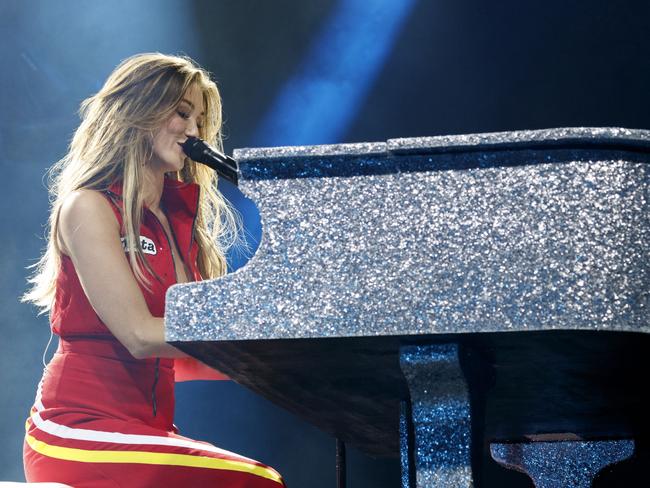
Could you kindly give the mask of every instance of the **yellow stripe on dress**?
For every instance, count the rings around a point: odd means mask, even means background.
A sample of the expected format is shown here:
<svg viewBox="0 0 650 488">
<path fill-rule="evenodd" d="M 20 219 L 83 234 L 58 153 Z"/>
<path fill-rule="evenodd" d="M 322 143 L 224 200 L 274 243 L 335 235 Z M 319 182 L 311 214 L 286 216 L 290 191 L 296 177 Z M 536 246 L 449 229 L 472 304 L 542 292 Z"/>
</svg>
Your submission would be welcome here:
<svg viewBox="0 0 650 488">
<path fill-rule="evenodd" d="M 30 435 L 26 435 L 26 441 L 33 450 L 45 456 L 64 460 L 91 463 L 125 463 L 159 465 L 193 467 L 233 471 L 250 473 L 276 482 L 281 483 L 280 476 L 275 470 L 265 467 L 250 464 L 239 461 L 183 454 L 150 452 L 144 451 L 126 451 L 92 450 L 55 446 L 36 439 Z"/>
</svg>

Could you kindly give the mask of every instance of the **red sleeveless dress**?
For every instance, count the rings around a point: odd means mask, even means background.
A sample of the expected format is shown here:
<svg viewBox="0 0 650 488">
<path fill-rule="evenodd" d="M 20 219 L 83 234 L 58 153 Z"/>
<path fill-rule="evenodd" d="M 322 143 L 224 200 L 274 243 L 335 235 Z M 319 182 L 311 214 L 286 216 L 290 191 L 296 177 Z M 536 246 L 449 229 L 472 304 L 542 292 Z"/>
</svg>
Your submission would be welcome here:
<svg viewBox="0 0 650 488">
<path fill-rule="evenodd" d="M 27 422 L 23 456 L 26 478 L 30 482 L 61 482 L 77 488 L 128 487 L 191 487 L 279 488 L 285 485 L 277 471 L 258 462 L 218 448 L 210 444 L 180 436 L 174 424 L 174 360 L 163 358 L 135 359 L 102 322 L 87 299 L 70 258 L 64 255 L 56 286 L 56 297 L 51 316 L 51 328 L 59 337 L 59 347 L 46 368 Z M 140 245 L 149 264 L 157 276 L 145 272 L 150 281 L 150 290 L 140 286 L 152 316 L 163 317 L 166 290 L 177 280 L 169 241 L 162 225 L 152 212 L 145 209 L 140 232 Z M 199 196 L 199 186 L 166 179 L 162 200 L 177 247 L 195 280 L 202 279 L 197 266 L 198 246 L 193 236 Z M 121 186 L 116 184 L 105 194 L 121 226 Z"/>
</svg>

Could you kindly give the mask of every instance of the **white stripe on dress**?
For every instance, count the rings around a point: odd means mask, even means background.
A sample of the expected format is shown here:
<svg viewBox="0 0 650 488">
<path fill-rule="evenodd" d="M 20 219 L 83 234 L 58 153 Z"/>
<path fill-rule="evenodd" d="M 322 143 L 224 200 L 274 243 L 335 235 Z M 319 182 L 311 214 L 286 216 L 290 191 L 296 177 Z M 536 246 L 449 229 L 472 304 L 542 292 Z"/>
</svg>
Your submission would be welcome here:
<svg viewBox="0 0 650 488">
<path fill-rule="evenodd" d="M 89 441 L 133 445 L 142 444 L 177 447 L 202 450 L 257 464 L 256 461 L 206 443 L 171 437 L 122 433 L 73 428 L 43 419 L 40 414 L 45 408 L 42 403 L 41 396 L 42 380 L 38 386 L 35 402 L 36 412 L 31 413 L 31 418 L 38 429 L 46 433 L 60 438 Z"/>
</svg>

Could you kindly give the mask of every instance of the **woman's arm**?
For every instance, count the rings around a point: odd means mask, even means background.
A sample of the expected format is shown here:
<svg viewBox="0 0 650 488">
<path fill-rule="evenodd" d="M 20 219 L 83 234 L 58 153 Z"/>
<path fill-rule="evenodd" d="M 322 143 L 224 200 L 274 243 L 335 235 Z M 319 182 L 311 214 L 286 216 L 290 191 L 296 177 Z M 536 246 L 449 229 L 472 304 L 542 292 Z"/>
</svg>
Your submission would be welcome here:
<svg viewBox="0 0 650 488">
<path fill-rule="evenodd" d="M 184 353 L 165 342 L 163 318 L 153 317 L 150 312 L 130 267 L 121 244 L 119 224 L 105 197 L 98 192 L 91 190 L 80 190 L 73 193 L 64 201 L 59 218 L 58 236 L 62 251 L 72 259 L 81 284 L 93 308 L 108 328 L 135 358 L 160 357 L 186 357 Z"/>
</svg>

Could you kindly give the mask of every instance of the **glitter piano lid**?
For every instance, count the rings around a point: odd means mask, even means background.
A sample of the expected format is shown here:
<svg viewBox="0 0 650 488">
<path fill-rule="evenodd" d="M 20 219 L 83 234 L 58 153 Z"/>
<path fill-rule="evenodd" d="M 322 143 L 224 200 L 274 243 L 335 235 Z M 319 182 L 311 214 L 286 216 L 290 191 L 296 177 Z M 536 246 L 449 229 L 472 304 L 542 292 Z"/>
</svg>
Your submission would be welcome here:
<svg viewBox="0 0 650 488">
<path fill-rule="evenodd" d="M 487 152 L 510 151 L 519 149 L 549 151 L 560 148 L 569 149 L 581 148 L 650 151 L 650 131 L 639 129 L 609 128 L 559 128 L 553 129 L 409 138 L 391 139 L 386 142 L 359 143 L 304 146 L 291 146 L 235 149 L 234 156 L 240 163 L 243 179 L 293 178 L 337 176 L 354 176 L 428 170 L 433 168 L 442 169 L 433 161 L 393 157 L 399 155 L 434 155 L 442 153 Z"/>
</svg>

